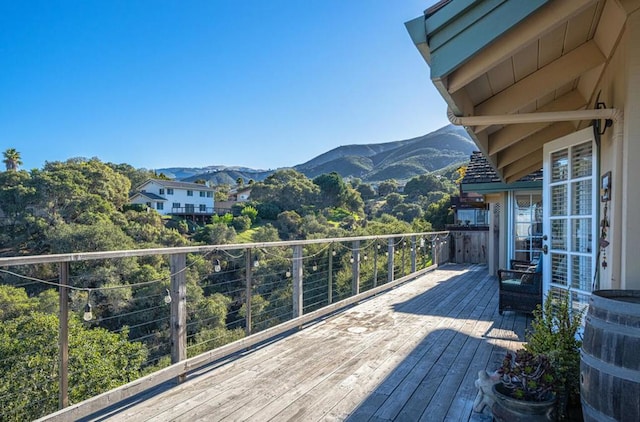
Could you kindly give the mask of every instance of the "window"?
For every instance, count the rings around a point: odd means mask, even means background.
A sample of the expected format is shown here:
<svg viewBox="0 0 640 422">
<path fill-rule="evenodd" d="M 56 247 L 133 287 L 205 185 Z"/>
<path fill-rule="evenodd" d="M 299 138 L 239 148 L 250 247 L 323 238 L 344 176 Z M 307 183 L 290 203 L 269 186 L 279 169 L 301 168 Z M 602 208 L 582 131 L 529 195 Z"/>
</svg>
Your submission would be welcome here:
<svg viewBox="0 0 640 422">
<path fill-rule="evenodd" d="M 174 194 L 174 190 L 171 188 L 167 188 L 167 193 L 168 195 L 172 195 Z"/>
<path fill-rule="evenodd" d="M 156 205 L 156 209 L 159 210 L 163 210 L 163 203 L 161 202 L 157 202 Z"/>
<path fill-rule="evenodd" d="M 194 213 L 195 211 L 195 205 L 193 204 L 185 204 L 185 213 Z"/>
<path fill-rule="evenodd" d="M 193 190 L 187 190 L 187 196 L 193 196 Z"/>
<path fill-rule="evenodd" d="M 160 188 L 159 190 L 159 194 L 162 195 L 166 194 L 165 193 L 165 189 L 164 188 Z"/>
<path fill-rule="evenodd" d="M 484 226 L 488 225 L 488 214 L 487 210 L 483 209 L 471 208 L 465 209 L 458 209 L 456 214 L 457 216 L 458 224 L 470 225 L 477 226 Z"/>
<path fill-rule="evenodd" d="M 174 209 L 178 208 L 178 210 L 181 206 L 181 204 L 179 203 L 174 202 L 172 205 L 173 210 Z"/>
<path fill-rule="evenodd" d="M 199 191 L 199 196 L 201 197 L 205 197 L 205 192 L 203 191 Z"/>
<path fill-rule="evenodd" d="M 213 196 L 213 192 L 210 191 L 206 192 L 207 199 L 208 198 L 212 198 Z"/>
<path fill-rule="evenodd" d="M 202 212 L 206 212 L 206 205 L 204 204 L 200 204 L 199 207 L 199 211 Z"/>
<path fill-rule="evenodd" d="M 146 202 L 147 207 L 152 207 L 152 203 L 150 202 Z"/>
<path fill-rule="evenodd" d="M 540 258 L 540 253 L 542 245 L 542 195 L 538 192 L 518 192 L 513 195 L 514 220 L 512 221 L 513 239 L 513 258 L 518 260 L 531 261 Z"/>
</svg>

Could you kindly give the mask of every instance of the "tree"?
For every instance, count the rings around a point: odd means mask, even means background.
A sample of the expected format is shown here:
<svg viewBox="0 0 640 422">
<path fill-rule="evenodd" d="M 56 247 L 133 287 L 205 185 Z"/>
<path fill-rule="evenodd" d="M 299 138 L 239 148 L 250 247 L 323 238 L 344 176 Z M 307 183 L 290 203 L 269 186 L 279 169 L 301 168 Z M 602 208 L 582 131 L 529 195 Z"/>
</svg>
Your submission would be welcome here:
<svg viewBox="0 0 640 422">
<path fill-rule="evenodd" d="M 241 214 L 242 216 L 246 216 L 250 218 L 252 225 L 256 220 L 258 215 L 258 211 L 255 207 L 248 205 L 247 205 L 242 209 Z"/>
<path fill-rule="evenodd" d="M 238 177 L 236 180 L 236 183 L 237 187 L 241 187 L 244 186 L 244 179 L 242 177 Z"/>
<path fill-rule="evenodd" d="M 19 166 L 23 164 L 20 154 L 15 148 L 10 148 L 3 152 L 4 159 L 3 161 L 5 164 L 7 171 L 17 171 Z"/>
<path fill-rule="evenodd" d="M 302 225 L 302 220 L 301 216 L 294 211 L 284 211 L 278 215 L 277 222 L 278 229 L 279 233 L 281 239 L 295 239 L 299 238 L 301 225 Z"/>
<path fill-rule="evenodd" d="M 395 206 L 392 211 L 392 214 L 401 220 L 411 223 L 415 219 L 419 219 L 422 215 L 422 209 L 419 205 L 412 203 L 402 203 Z"/>
<path fill-rule="evenodd" d="M 427 209 L 424 217 L 426 221 L 430 222 L 435 230 L 444 230 L 446 225 L 453 223 L 453 213 L 451 209 L 451 204 L 449 195 L 445 195 L 442 199 L 437 202 L 430 204 Z"/>
<path fill-rule="evenodd" d="M 295 211 L 301 215 L 310 206 L 317 203 L 320 192 L 320 188 L 304 175 L 292 169 L 287 169 L 277 171 L 268 177 L 262 182 L 253 183 L 251 196 L 254 201 L 260 203 L 270 203 L 283 211 Z M 256 207 L 259 211 L 261 218 L 267 218 L 260 208 Z"/>
<path fill-rule="evenodd" d="M 128 178 L 97 159 L 73 159 L 66 162 L 48 162 L 42 170 L 32 170 L 32 185 L 37 191 L 40 210 L 44 211 L 47 218 L 51 224 L 79 222 L 90 225 L 92 221 L 109 219 L 127 203 L 131 184 Z"/>
<path fill-rule="evenodd" d="M 313 183 L 319 186 L 321 195 L 320 196 L 320 202 L 323 207 L 334 207 L 342 205 L 347 187 L 342 178 L 337 172 L 332 172 L 327 174 L 323 174 L 313 179 Z"/>
<path fill-rule="evenodd" d="M 216 224 L 208 224 L 194 235 L 194 241 L 215 245 L 220 244 L 228 244 L 233 242 L 236 237 L 236 232 L 234 228 L 222 223 L 218 223 Z"/>
<path fill-rule="evenodd" d="M 154 178 L 157 176 L 151 171 L 143 168 L 137 169 L 130 165 L 125 163 L 119 164 L 109 163 L 105 163 L 110 167 L 117 172 L 127 177 L 130 181 L 130 186 L 134 189 L 139 186 L 146 181 L 152 178 Z"/>
<path fill-rule="evenodd" d="M 434 174 L 426 174 L 415 177 L 408 181 L 404 189 L 404 193 L 412 197 L 416 197 L 421 195 L 425 196 L 432 192 L 445 192 L 450 193 L 456 190 L 453 183 L 445 178 L 433 175 Z"/>
<path fill-rule="evenodd" d="M 64 253 L 94 251 L 101 251 L 131 249 L 134 245 L 132 239 L 126 235 L 123 230 L 111 222 L 106 221 L 96 223 L 91 225 L 77 224 L 61 224 L 56 226 L 47 232 L 48 242 L 51 253 Z"/>
<path fill-rule="evenodd" d="M 250 229 L 251 225 L 251 221 L 250 217 L 244 215 L 240 215 L 242 216 L 233 217 L 232 226 L 236 231 L 237 232 L 242 232 L 247 230 Z"/>
<path fill-rule="evenodd" d="M 386 234 L 409 233 L 412 231 L 411 225 L 392 216 L 384 213 L 382 216 L 369 222 L 362 234 L 365 235 L 381 235 Z"/>
<path fill-rule="evenodd" d="M 32 313 L 2 322 L 0 326 L 0 371 L 3 375 L 0 379 L 0 405 L 7 420 L 33 420 L 56 411 L 58 407 L 58 384 L 55 378 L 58 357 L 58 316 L 36 312 Z M 127 328 L 116 334 L 101 328 L 88 328 L 74 315 L 69 322 L 69 398 L 72 403 L 76 403 L 117 387 L 139 377 L 141 372 L 141 367 L 147 356 L 147 349 L 140 342 L 129 342 Z M 30 368 L 27 375 L 25 368 Z"/>
<path fill-rule="evenodd" d="M 229 196 L 230 188 L 228 185 L 218 185 L 214 193 L 214 198 L 215 202 L 225 202 L 229 200 Z"/>
<path fill-rule="evenodd" d="M 360 194 L 363 200 L 367 200 L 372 199 L 375 197 L 375 190 L 368 184 L 361 184 L 356 187 L 356 189 Z"/>
<path fill-rule="evenodd" d="M 252 236 L 252 240 L 255 242 L 271 242 L 280 241 L 277 229 L 270 224 L 265 225 L 256 229 Z"/>
<path fill-rule="evenodd" d="M 386 202 L 387 206 L 391 209 L 404 202 L 404 197 L 398 193 L 394 192 L 389 194 L 388 194 L 386 198 Z"/>
<path fill-rule="evenodd" d="M 381 196 L 386 196 L 391 193 L 396 192 L 398 188 L 398 184 L 396 180 L 394 179 L 390 179 L 380 183 L 378 187 L 378 194 Z"/>
</svg>

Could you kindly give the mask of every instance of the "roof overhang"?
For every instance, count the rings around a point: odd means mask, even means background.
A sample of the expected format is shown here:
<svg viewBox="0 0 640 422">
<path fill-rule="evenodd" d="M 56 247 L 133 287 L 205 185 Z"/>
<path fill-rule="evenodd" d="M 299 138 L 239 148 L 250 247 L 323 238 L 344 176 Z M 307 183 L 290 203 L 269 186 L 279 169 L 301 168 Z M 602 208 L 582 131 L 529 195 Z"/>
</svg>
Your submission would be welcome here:
<svg viewBox="0 0 640 422">
<path fill-rule="evenodd" d="M 484 195 L 494 193 L 519 190 L 542 190 L 542 181 L 528 181 L 526 182 L 514 182 L 509 184 L 505 183 L 483 183 L 461 184 L 460 189 L 465 192 L 472 192 Z"/>
<path fill-rule="evenodd" d="M 431 69 L 431 80 L 449 106 L 451 123 L 463 125 L 504 182 L 511 183 L 542 167 L 542 148 L 545 143 L 586 127 L 595 118 L 591 113 L 571 115 L 571 111 L 597 109 L 597 86 L 619 42 L 628 14 L 640 8 L 640 0 L 567 0 L 559 1 L 537 0 L 454 0 L 405 24 L 411 38 Z M 607 110 L 610 116 L 615 116 L 615 110 Z"/>
</svg>

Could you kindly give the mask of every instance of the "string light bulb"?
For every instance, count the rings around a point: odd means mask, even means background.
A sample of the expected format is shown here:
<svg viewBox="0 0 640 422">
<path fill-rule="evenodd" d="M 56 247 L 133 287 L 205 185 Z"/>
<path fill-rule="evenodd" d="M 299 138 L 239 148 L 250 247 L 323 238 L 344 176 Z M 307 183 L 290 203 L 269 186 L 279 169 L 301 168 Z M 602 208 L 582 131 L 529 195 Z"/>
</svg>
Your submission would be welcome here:
<svg viewBox="0 0 640 422">
<path fill-rule="evenodd" d="M 287 278 L 291 277 L 291 270 L 289 269 L 288 268 L 285 274 L 285 275 Z"/>
<path fill-rule="evenodd" d="M 334 249 L 332 252 L 332 256 L 336 256 L 336 252 Z"/>
<path fill-rule="evenodd" d="M 368 258 L 368 257 L 365 253 L 364 258 L 365 262 Z"/>
<path fill-rule="evenodd" d="M 354 263 L 354 258 L 355 257 L 351 256 L 350 261 L 350 263 Z"/>
<path fill-rule="evenodd" d="M 420 247 L 424 247 L 425 245 L 425 240 L 424 238 L 420 238 Z"/>
<path fill-rule="evenodd" d="M 319 270 L 318 269 L 317 261 L 316 263 L 315 261 L 312 267 L 312 270 L 315 271 Z"/>
<path fill-rule="evenodd" d="M 165 304 L 170 304 L 172 302 L 172 298 L 169 289 L 166 289 L 166 294 L 163 300 Z"/>
<path fill-rule="evenodd" d="M 91 321 L 93 318 L 92 309 L 92 305 L 88 302 L 87 302 L 84 308 L 83 319 L 85 321 Z"/>
<path fill-rule="evenodd" d="M 214 271 L 216 272 L 220 272 L 221 270 L 221 264 L 219 259 L 216 259 L 214 266 Z"/>
<path fill-rule="evenodd" d="M 258 268 L 260 266 L 260 262 L 258 258 L 259 257 L 256 257 L 253 263 L 253 267 L 256 268 Z"/>
</svg>

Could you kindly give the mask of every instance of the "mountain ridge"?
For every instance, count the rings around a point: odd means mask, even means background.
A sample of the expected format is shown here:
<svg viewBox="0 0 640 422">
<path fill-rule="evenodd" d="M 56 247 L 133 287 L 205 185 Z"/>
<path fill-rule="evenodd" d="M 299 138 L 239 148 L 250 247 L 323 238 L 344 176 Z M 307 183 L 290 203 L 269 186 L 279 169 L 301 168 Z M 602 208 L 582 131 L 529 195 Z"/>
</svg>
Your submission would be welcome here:
<svg viewBox="0 0 640 422">
<path fill-rule="evenodd" d="M 304 163 L 285 168 L 292 168 L 311 178 L 334 171 L 344 178 L 357 177 L 366 182 L 378 182 L 389 179 L 406 180 L 419 175 L 440 170 L 454 164 L 468 161 L 470 155 L 477 148 L 464 129 L 456 126 L 448 125 L 425 135 L 403 140 L 369 144 L 353 144 L 336 147 L 311 159 Z M 184 181 L 204 180 L 214 185 L 225 184 L 235 185 L 238 178 L 242 178 L 245 182 L 263 180 L 278 169 L 263 170 L 237 166 L 212 165 L 198 168 L 182 167 L 171 167 L 155 170 L 166 176 Z"/>
</svg>

